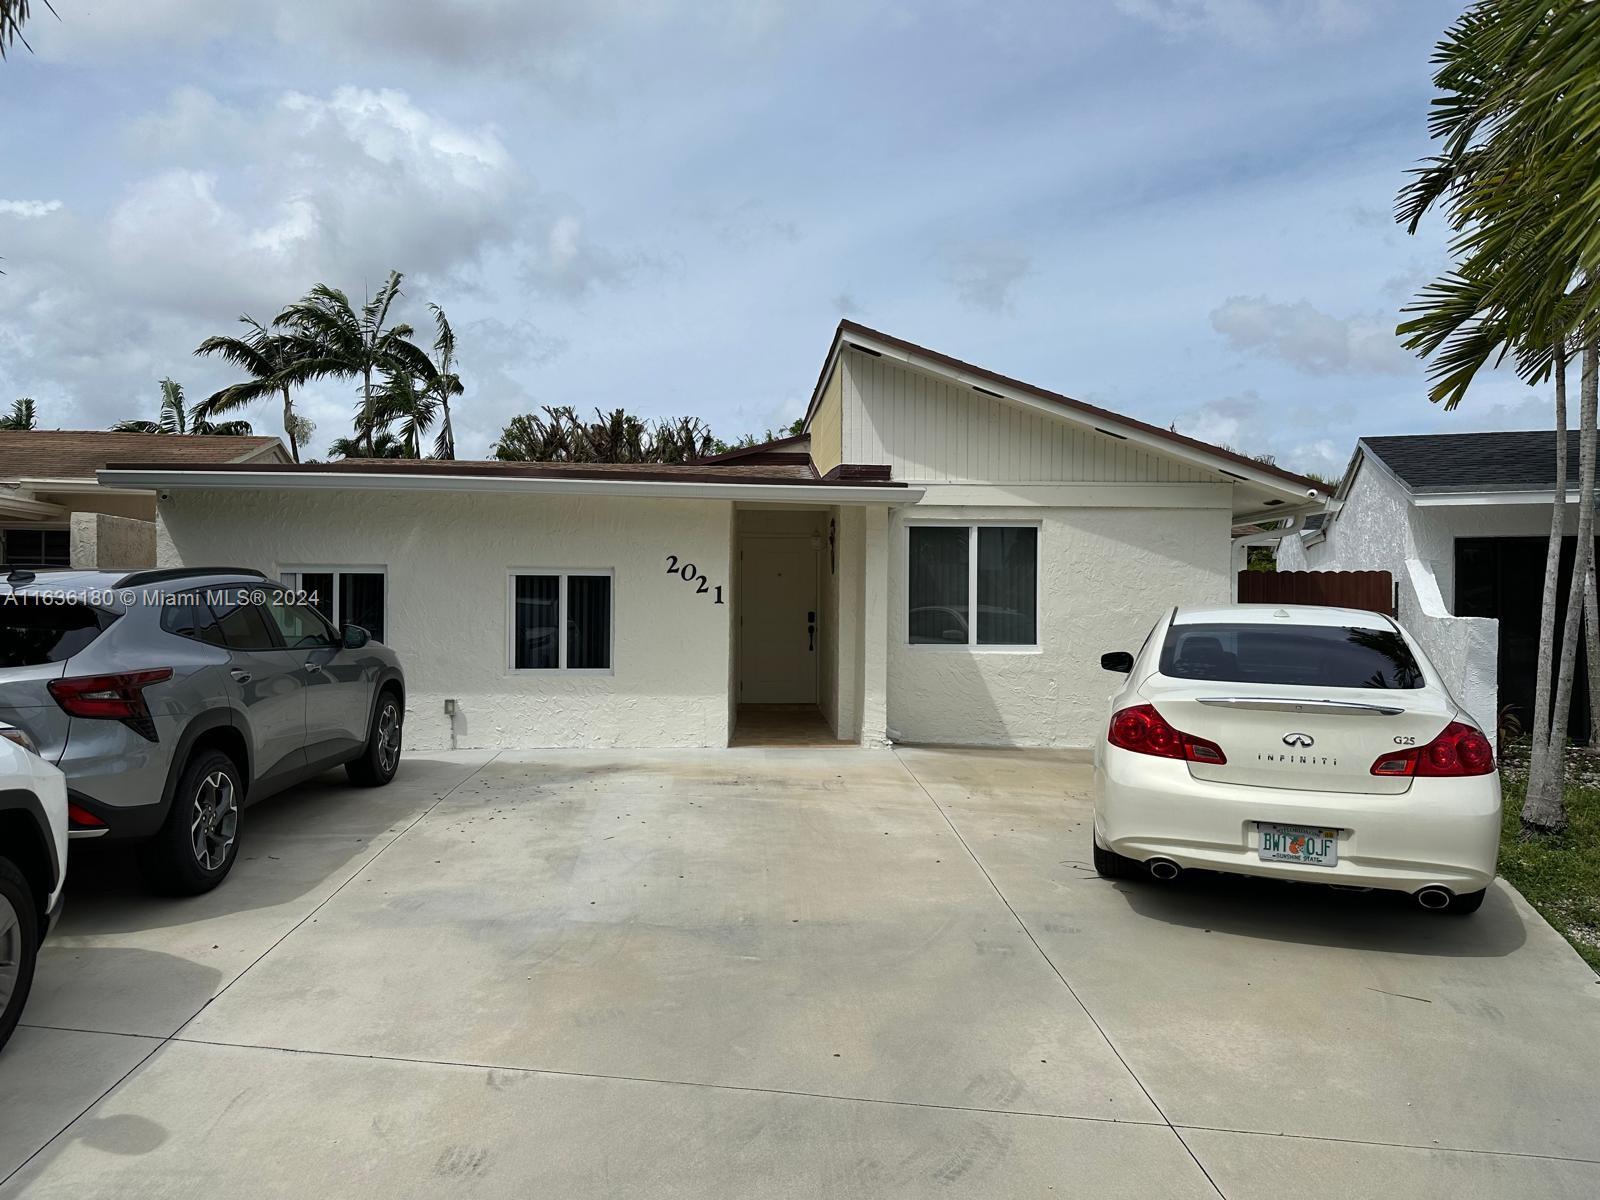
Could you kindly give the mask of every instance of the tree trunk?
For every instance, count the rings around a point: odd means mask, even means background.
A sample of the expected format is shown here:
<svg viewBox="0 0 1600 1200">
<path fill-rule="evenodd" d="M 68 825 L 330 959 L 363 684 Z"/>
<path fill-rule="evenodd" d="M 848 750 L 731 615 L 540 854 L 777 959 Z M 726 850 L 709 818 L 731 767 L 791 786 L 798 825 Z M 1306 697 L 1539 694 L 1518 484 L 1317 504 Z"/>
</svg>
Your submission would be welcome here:
<svg viewBox="0 0 1600 1200">
<path fill-rule="evenodd" d="M 1580 484 L 1576 550 L 1552 714 L 1546 770 L 1541 780 L 1542 790 L 1536 798 L 1531 792 L 1522 814 L 1525 826 L 1542 833 L 1556 832 L 1565 827 L 1564 786 L 1567 725 L 1584 602 L 1584 590 L 1593 553 L 1593 513 L 1595 478 L 1596 406 L 1600 396 L 1600 344 L 1592 342 L 1584 347 L 1580 394 Z"/>
<path fill-rule="evenodd" d="M 455 451 L 448 398 L 441 397 L 442 409 L 442 426 L 444 458 L 452 460 L 455 458 Z"/>
<path fill-rule="evenodd" d="M 1592 749 L 1600 740 L 1600 703 L 1600 595 L 1597 590 L 1595 561 L 1591 560 L 1585 582 L 1584 600 L 1585 614 L 1585 644 L 1590 713 L 1589 745 Z"/>
<path fill-rule="evenodd" d="M 285 386 L 282 390 L 283 402 L 283 425 L 290 444 L 292 459 L 297 465 L 300 461 L 300 451 L 295 432 L 295 425 L 290 389 Z"/>
<path fill-rule="evenodd" d="M 373 456 L 373 430 L 371 396 L 371 369 L 369 365 L 363 371 L 363 403 L 361 417 L 362 435 L 368 459 Z"/>
<path fill-rule="evenodd" d="M 1554 358 L 1555 428 L 1556 459 L 1551 518 L 1551 526 L 1543 585 L 1540 630 L 1533 709 L 1528 715 L 1531 740 L 1530 766 L 1526 791 L 1525 818 L 1536 797 L 1542 795 L 1548 766 L 1556 607 L 1559 584 L 1559 569 L 1564 527 L 1564 507 L 1567 488 L 1567 435 L 1566 358 L 1564 345 L 1557 344 Z"/>
</svg>

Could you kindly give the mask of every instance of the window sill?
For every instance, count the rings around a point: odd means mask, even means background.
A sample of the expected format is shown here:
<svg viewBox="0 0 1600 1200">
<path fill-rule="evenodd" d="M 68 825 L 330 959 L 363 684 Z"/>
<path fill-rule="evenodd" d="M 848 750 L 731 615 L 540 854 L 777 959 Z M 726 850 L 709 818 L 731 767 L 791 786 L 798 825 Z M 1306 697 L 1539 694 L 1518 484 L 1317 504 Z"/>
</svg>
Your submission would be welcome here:
<svg viewBox="0 0 1600 1200">
<path fill-rule="evenodd" d="M 928 643 L 903 643 L 904 647 L 914 652 L 955 653 L 965 653 L 983 655 L 997 654 L 1004 655 L 1033 655 L 1042 654 L 1043 646 L 954 644 Z"/>
</svg>

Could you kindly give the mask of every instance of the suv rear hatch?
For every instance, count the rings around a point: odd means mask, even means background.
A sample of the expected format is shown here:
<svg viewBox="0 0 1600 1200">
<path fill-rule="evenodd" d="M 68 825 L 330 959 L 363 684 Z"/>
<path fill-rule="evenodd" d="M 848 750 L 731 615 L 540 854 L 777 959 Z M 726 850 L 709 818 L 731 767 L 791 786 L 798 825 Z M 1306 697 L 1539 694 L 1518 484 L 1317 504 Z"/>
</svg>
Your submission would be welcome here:
<svg viewBox="0 0 1600 1200">
<path fill-rule="evenodd" d="M 91 644 L 113 621 L 116 615 L 81 602 L 22 593 L 0 594 L 0 720 L 22 730 L 31 738 L 40 756 L 56 764 L 65 750 L 71 720 L 47 689 L 50 682 L 65 676 L 69 659 Z"/>
<path fill-rule="evenodd" d="M 1145 680 L 1139 689 L 1171 726 L 1217 744 L 1226 756 L 1226 763 L 1188 762 L 1196 779 L 1247 786 L 1292 788 L 1306 791 L 1400 794 L 1409 790 L 1411 778 L 1373 775 L 1372 766 L 1382 757 L 1430 743 L 1457 715 L 1456 706 L 1444 688 L 1426 677 L 1416 657 L 1398 630 L 1352 626 L 1215 622 L 1171 625 L 1162 649 L 1159 672 Z"/>
</svg>

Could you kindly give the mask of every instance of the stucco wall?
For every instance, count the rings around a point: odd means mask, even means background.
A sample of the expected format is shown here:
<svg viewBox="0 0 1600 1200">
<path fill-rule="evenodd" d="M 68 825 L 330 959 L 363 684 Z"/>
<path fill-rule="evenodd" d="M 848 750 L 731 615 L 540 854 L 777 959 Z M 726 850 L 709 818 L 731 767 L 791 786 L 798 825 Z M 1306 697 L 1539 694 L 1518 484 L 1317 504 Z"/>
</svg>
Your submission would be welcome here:
<svg viewBox="0 0 1600 1200">
<path fill-rule="evenodd" d="M 893 739 L 910 742 L 1089 747 L 1106 721 L 1108 700 L 1122 682 L 1099 668 L 1100 654 L 1114 649 L 1136 651 L 1161 613 L 1176 604 L 1227 603 L 1229 588 L 1230 515 L 1226 488 L 1218 487 L 1210 507 L 1143 507 L 1149 498 L 1141 490 L 1138 507 L 968 506 L 919 506 L 895 512 L 890 531 L 888 726 Z M 1039 521 L 1041 588 L 1039 620 L 1040 646 L 1035 652 L 907 645 L 907 520 L 925 519 Z M 1113 489 L 1098 490 L 1109 502 Z"/>
<path fill-rule="evenodd" d="M 1496 729 L 1498 705 L 1498 620 L 1454 615 L 1454 544 L 1457 537 L 1506 536 L 1548 536 L 1550 515 L 1547 507 L 1514 505 L 1415 506 L 1403 486 L 1369 461 L 1361 464 L 1336 520 L 1330 523 L 1321 541 L 1306 548 L 1297 536 L 1283 539 L 1277 561 L 1280 570 L 1388 570 L 1398 587 L 1398 620 L 1417 640 L 1463 708 L 1487 731 Z"/>
<path fill-rule="evenodd" d="M 156 528 L 153 520 L 145 520 L 88 512 L 76 512 L 71 515 L 70 530 L 70 562 L 72 567 L 80 569 L 129 569 L 155 566 Z"/>
<path fill-rule="evenodd" d="M 634 746 L 724 746 L 728 739 L 732 590 L 730 551 L 731 506 L 728 502 L 676 500 L 645 503 L 602 497 L 311 490 L 290 492 L 180 491 L 159 505 L 158 560 L 161 565 L 222 563 L 254 567 L 273 575 L 295 562 L 381 564 L 387 568 L 387 639 L 401 657 L 408 684 L 407 743 L 420 750 L 451 745 L 451 727 L 442 707 L 446 696 L 457 699 L 456 744 L 461 747 Z M 508 667 L 509 571 L 515 568 L 614 570 L 613 673 L 513 672 Z M 731 602 L 720 605 L 666 570 L 668 553 L 693 563 Z"/>
</svg>

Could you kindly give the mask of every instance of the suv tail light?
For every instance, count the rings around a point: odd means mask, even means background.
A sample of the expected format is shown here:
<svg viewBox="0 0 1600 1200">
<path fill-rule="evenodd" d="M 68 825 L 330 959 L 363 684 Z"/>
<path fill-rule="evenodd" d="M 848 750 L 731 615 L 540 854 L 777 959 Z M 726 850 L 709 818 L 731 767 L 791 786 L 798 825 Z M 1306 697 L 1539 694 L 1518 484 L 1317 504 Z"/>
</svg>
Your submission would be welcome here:
<svg viewBox="0 0 1600 1200">
<path fill-rule="evenodd" d="M 81 718 L 118 720 L 152 742 L 159 740 L 143 694 L 144 687 L 172 678 L 172 668 L 158 668 L 148 670 L 106 675 L 57 679 L 47 683 L 48 690 L 61 708 L 70 715 Z"/>
<path fill-rule="evenodd" d="M 1220 746 L 1213 742 L 1178 730 L 1171 726 L 1152 705 L 1145 704 L 1122 709 L 1112 716 L 1108 734 L 1109 744 L 1137 753 L 1218 765 L 1227 763 L 1226 757 Z"/>
<path fill-rule="evenodd" d="M 1372 765 L 1371 774 L 1376 776 L 1397 777 L 1446 777 L 1479 776 L 1492 773 L 1495 768 L 1493 747 L 1484 734 L 1469 725 L 1453 721 L 1432 741 L 1426 745 L 1380 756 Z"/>
<path fill-rule="evenodd" d="M 69 831 L 88 831 L 102 829 L 106 827 L 103 820 L 75 802 L 69 801 L 68 808 Z"/>
</svg>

